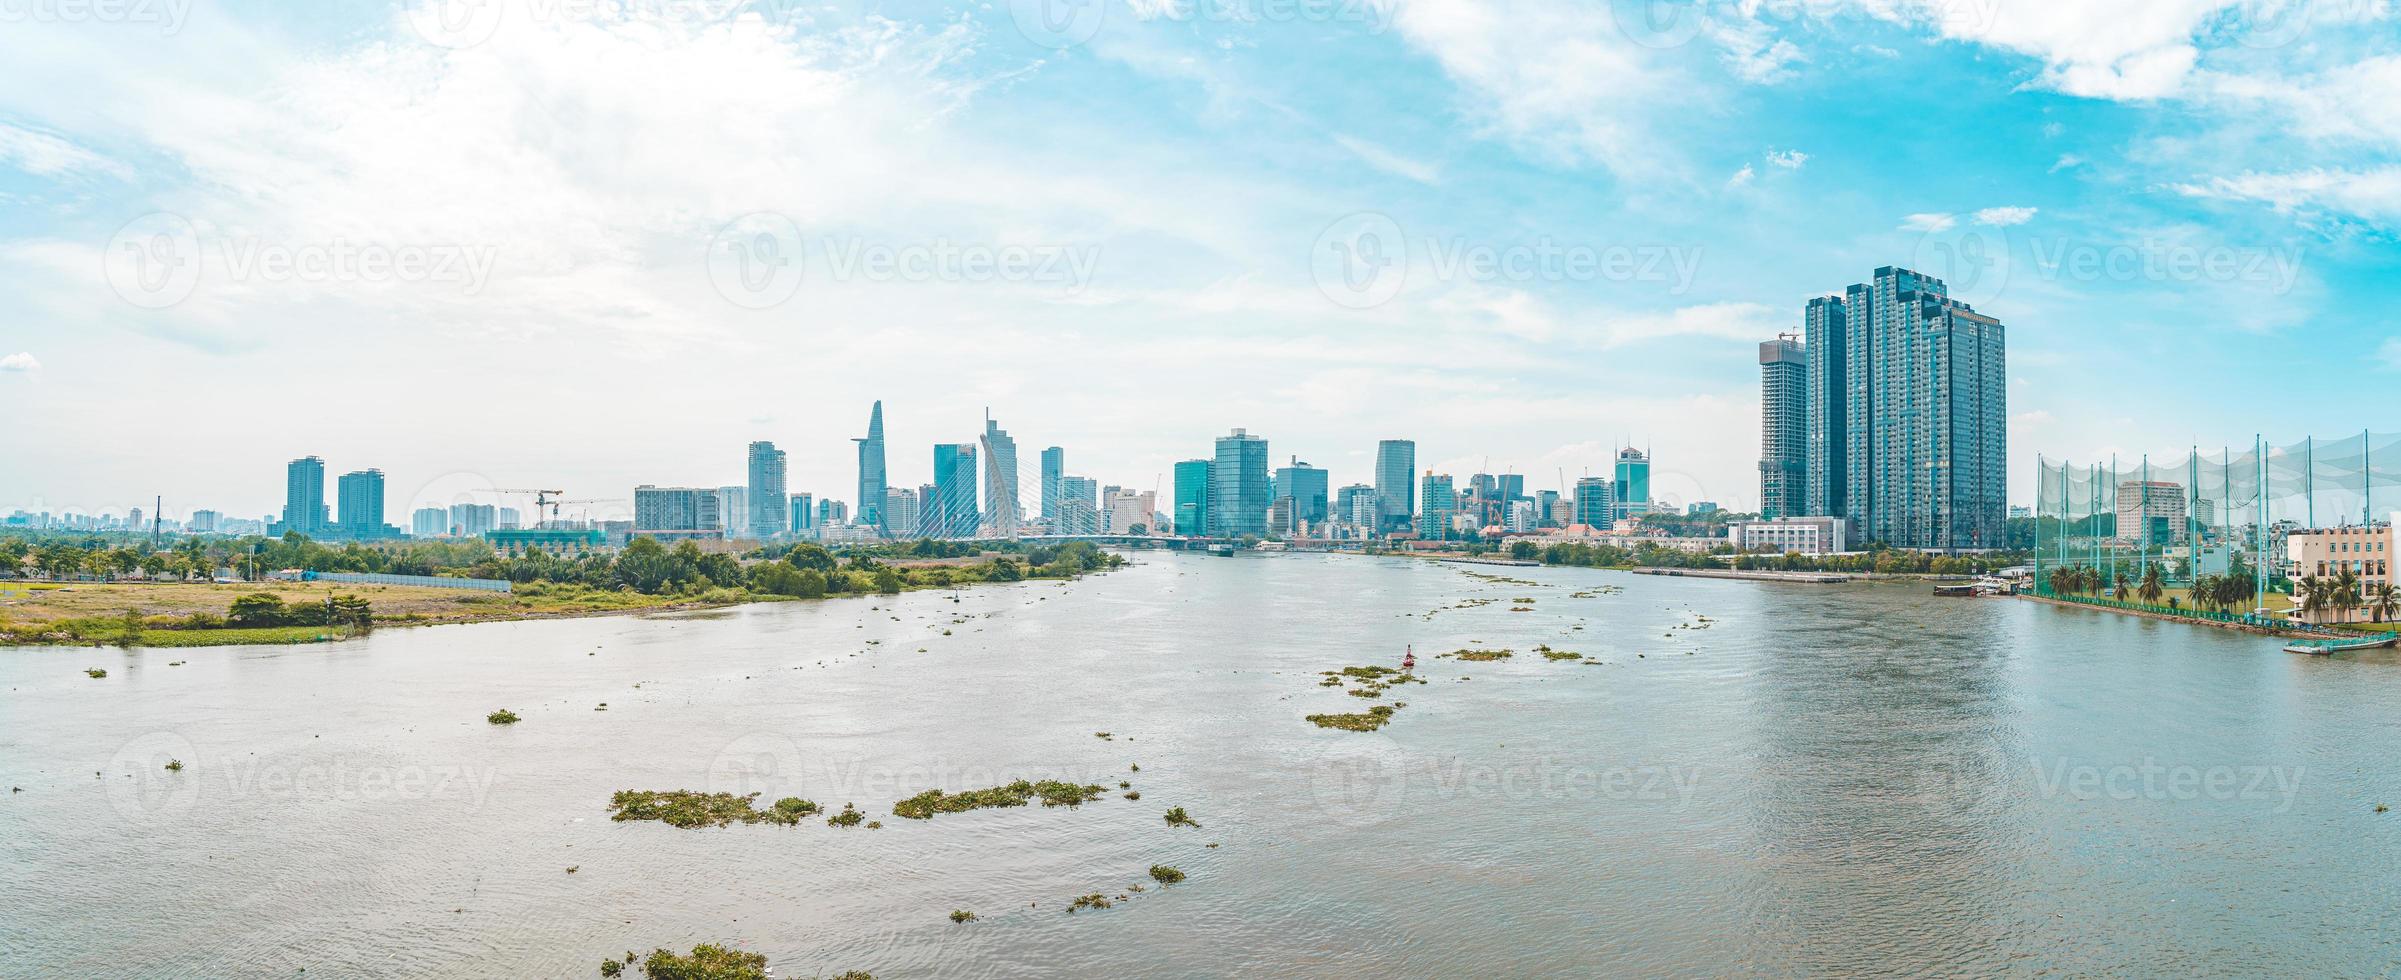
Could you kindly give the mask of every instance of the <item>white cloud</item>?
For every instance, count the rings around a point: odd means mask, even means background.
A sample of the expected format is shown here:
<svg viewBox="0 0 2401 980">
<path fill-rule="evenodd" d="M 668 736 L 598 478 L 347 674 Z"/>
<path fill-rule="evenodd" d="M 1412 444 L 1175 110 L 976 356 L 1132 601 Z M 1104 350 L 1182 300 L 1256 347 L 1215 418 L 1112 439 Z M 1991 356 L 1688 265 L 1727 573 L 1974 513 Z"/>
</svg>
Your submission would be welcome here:
<svg viewBox="0 0 2401 980">
<path fill-rule="evenodd" d="M 119 178 L 130 176 L 130 171 L 122 165 L 61 137 L 0 123 L 0 165 L 13 166 L 35 177 L 52 177 L 95 174 Z"/>
<path fill-rule="evenodd" d="M 1673 66 L 1669 51 L 1635 43 L 1608 17 L 1585 9 L 1530 0 L 1404 0 L 1393 19 L 1400 36 L 1429 55 L 1463 91 L 1468 116 L 1498 137 L 1543 155 L 1597 163 L 1620 174 L 1654 172 L 1667 166 L 1668 144 L 1654 132 L 1657 107 L 1674 106 L 1677 112 L 1694 111 L 1711 100 L 1711 93 Z"/>
<path fill-rule="evenodd" d="M 2315 169 L 2283 173 L 2246 173 L 2232 177 L 2216 177 L 2203 182 L 2175 184 L 2172 189 L 2194 198 L 2263 202 L 2282 214 L 2322 210 L 2336 211 L 2389 227 L 2401 224 L 2401 166 L 2387 166 L 2370 170 Z"/>
<path fill-rule="evenodd" d="M 1771 148 L 1766 154 L 1766 162 L 1779 168 L 1795 170 L 1801 169 L 1809 158 L 1807 153 L 1796 150 L 1779 151 Z"/>
<path fill-rule="evenodd" d="M 1943 38 L 1993 46 L 2038 58 L 2045 66 L 2038 85 L 2071 95 L 2114 100 L 2146 100 L 2177 96 L 2183 91 L 2200 53 L 2192 40 L 2230 0 L 2117 0 L 2107 3 L 2056 2 L 2026 3 L 1991 0 L 1860 0 L 1861 6 L 1877 16 L 1930 29 Z"/>
<path fill-rule="evenodd" d="M 2048 171 L 2054 173 L 2063 170 L 2080 166 L 2085 162 L 2082 157 L 2072 153 L 2061 155 Z"/>
<path fill-rule="evenodd" d="M 2385 365 L 2389 369 L 2401 371 L 2401 337 L 2385 340 L 2379 349 L 2378 357 Z"/>
<path fill-rule="evenodd" d="M 1957 221 L 1954 215 L 1946 213 L 1915 213 L 1906 216 L 1898 229 L 1903 231 L 1925 233 L 1939 233 L 1955 227 Z"/>
<path fill-rule="evenodd" d="M 1753 182 L 1755 175 L 1754 169 L 1746 163 L 1728 179 L 1727 186 L 1736 188 L 1746 186 Z"/>
<path fill-rule="evenodd" d="M 1438 181 L 1440 172 L 1432 165 L 1401 155 L 1371 142 L 1342 134 L 1334 134 L 1332 138 L 1335 143 L 1378 170 L 1421 183 L 1432 184 Z"/>
<path fill-rule="evenodd" d="M 41 369 L 41 364 L 30 352 L 19 352 L 0 358 L 0 372 L 17 373 L 31 373 Z"/>
<path fill-rule="evenodd" d="M 2048 410 L 2033 410 L 2012 415 L 2010 419 L 2011 424 L 2027 426 L 2045 424 L 2054 421 L 2054 416 Z"/>
<path fill-rule="evenodd" d="M 2007 227 L 2025 224 L 2035 216 L 2038 210 L 2032 207 L 2010 206 L 1984 208 L 1974 213 L 1973 219 L 1977 224 L 1996 227 Z"/>
</svg>

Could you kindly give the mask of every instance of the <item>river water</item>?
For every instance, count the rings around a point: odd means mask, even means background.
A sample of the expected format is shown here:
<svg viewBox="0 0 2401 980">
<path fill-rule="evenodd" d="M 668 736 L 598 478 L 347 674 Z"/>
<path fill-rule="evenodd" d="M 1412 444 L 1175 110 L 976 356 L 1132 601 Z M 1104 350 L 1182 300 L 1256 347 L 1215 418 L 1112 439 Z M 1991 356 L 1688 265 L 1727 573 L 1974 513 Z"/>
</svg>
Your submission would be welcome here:
<svg viewBox="0 0 2401 980">
<path fill-rule="evenodd" d="M 2401 809 L 2401 717 L 2401 664 L 2390 655 L 2299 658 L 2258 637 L 2023 602 L 1933 599 L 1918 585 L 1805 586 L 1305 555 L 1220 558 L 1143 553 L 1127 569 L 1089 579 L 668 615 L 385 630 L 357 642 L 293 648 L 0 650 L 0 941 L 0 977 L 593 977 L 603 956 L 717 940 L 767 954 L 782 978 L 867 970 L 879 977 L 1784 975 L 1851 974 L 2379 975 L 2401 965 Z M 698 831 L 607 819 L 613 791 L 683 787 L 855 803 L 883 828 L 743 826 Z M 1104 783 L 1110 795 L 1076 809 L 1034 806 L 899 820 L 890 804 L 927 788 L 972 789 L 1024 777 Z M 1319 729 L 1301 717 L 1376 704 L 1318 685 L 1318 670 L 1395 662 L 1411 644 L 1427 682 L 1386 693 L 1407 706 L 1374 734 Z M 1487 664 L 1428 656 L 1470 646 L 1517 651 Z M 1095 891 L 1127 901 L 1069 915 L 1069 899 Z M 1187 872 L 1172 889 L 1148 882 L 1154 863 Z M 1593 663 L 1537 657 L 1538 644 L 1586 654 Z M 1185 806 L 1201 828 L 1167 826 L 1168 806 Z M 525 719 L 501 728 L 483 716 L 505 706 Z"/>
</svg>

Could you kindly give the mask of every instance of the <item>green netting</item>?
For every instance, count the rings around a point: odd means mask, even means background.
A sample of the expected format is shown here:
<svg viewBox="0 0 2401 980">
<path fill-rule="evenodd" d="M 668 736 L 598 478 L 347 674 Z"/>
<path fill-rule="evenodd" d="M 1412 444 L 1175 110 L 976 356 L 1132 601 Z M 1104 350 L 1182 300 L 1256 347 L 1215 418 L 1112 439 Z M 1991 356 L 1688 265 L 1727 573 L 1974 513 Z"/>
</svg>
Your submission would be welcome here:
<svg viewBox="0 0 2401 980">
<path fill-rule="evenodd" d="M 2184 604 L 2232 608 L 2192 589 L 2195 581 L 2215 586 L 2216 598 L 2231 599 L 2239 592 L 2251 610 L 2270 606 L 2269 597 L 2282 591 L 2284 537 L 2294 529 L 2385 524 L 2401 506 L 2401 435 L 2363 432 L 2336 438 L 2310 438 L 2287 445 L 2270 445 L 2255 437 L 2249 444 L 2083 462 L 2040 460 L 2036 510 L 2035 587 L 2040 594 L 2099 597 L 2136 589 L 2153 579 Z M 2062 568 L 2083 574 L 2083 582 L 2059 575 Z M 2246 580 L 2241 590 L 2224 584 L 2230 577 Z"/>
</svg>

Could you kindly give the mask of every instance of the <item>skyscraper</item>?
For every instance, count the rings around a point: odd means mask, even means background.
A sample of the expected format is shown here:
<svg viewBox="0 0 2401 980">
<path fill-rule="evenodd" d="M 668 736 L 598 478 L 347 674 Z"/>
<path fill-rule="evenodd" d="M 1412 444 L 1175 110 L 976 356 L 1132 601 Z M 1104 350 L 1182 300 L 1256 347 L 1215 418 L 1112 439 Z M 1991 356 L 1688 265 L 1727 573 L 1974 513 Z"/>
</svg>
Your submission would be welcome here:
<svg viewBox="0 0 2401 980">
<path fill-rule="evenodd" d="M 724 522 L 719 511 L 720 495 L 717 489 L 639 485 L 633 491 L 634 510 L 633 533 L 668 538 L 718 537 L 723 535 Z"/>
<path fill-rule="evenodd" d="M 1411 439 L 1386 439 L 1378 443 L 1374 481 L 1381 510 L 1379 531 L 1388 532 L 1409 529 L 1414 521 L 1416 492 L 1415 445 Z"/>
<path fill-rule="evenodd" d="M 1364 484 L 1352 484 L 1339 489 L 1335 496 L 1335 502 L 1331 516 L 1334 521 L 1373 531 L 1381 521 L 1380 499 L 1374 487 Z"/>
<path fill-rule="evenodd" d="M 800 492 L 789 495 L 790 528 L 798 537 L 814 537 L 816 530 L 816 519 L 815 500 L 812 493 Z"/>
<path fill-rule="evenodd" d="M 1191 459 L 1174 463 L 1174 528 L 1176 534 L 1187 537 L 1206 537 L 1209 532 L 1209 505 L 1212 489 L 1211 483 L 1212 461 L 1207 459 Z"/>
<path fill-rule="evenodd" d="M 1277 469 L 1275 476 L 1275 493 L 1278 499 L 1293 499 L 1292 520 L 1297 524 L 1319 524 L 1328 518 L 1329 472 L 1293 458 L 1289 466 Z"/>
<path fill-rule="evenodd" d="M 717 489 L 720 524 L 727 539 L 738 539 L 749 533 L 750 525 L 748 510 L 749 491 L 747 486 L 724 486 Z"/>
<path fill-rule="evenodd" d="M 1216 451 L 1212 466 L 1212 494 L 1209 511 L 1213 537 L 1265 536 L 1267 528 L 1267 511 L 1271 502 L 1267 461 L 1268 445 L 1264 438 L 1250 435 L 1243 429 L 1238 428 L 1216 440 Z"/>
<path fill-rule="evenodd" d="M 1418 534 L 1421 539 L 1446 540 L 1451 536 L 1452 518 L 1459 498 L 1451 476 L 1427 472 L 1422 479 L 1422 498 L 1418 518 Z"/>
<path fill-rule="evenodd" d="M 787 463 L 786 454 L 769 441 L 753 441 L 748 448 L 747 512 L 751 537 L 763 540 L 775 537 L 786 529 L 788 518 L 786 469 Z"/>
<path fill-rule="evenodd" d="M 1022 516 L 1016 449 L 1013 438 L 992 419 L 987 411 L 985 430 L 980 441 L 985 459 L 984 512 L 986 537 L 1015 538 L 1019 533 Z"/>
<path fill-rule="evenodd" d="M 1603 477 L 1582 477 L 1574 484 L 1572 509 L 1574 523 L 1602 529 L 1608 528 L 1614 524 L 1614 502 L 1610 481 Z"/>
<path fill-rule="evenodd" d="M 1053 446 L 1044 449 L 1040 456 L 1040 515 L 1044 520 L 1055 521 L 1057 514 L 1057 505 L 1060 491 L 1059 482 L 1064 475 L 1063 447 Z"/>
<path fill-rule="evenodd" d="M 2000 547 L 2006 520 L 2005 485 L 2006 422 L 2005 329 L 2000 322 L 1948 297 L 1943 281 L 1898 267 L 1882 267 L 1869 283 L 1850 286 L 1843 302 L 1844 462 L 1842 511 L 1858 541 L 1880 541 L 1896 547 L 1952 550 Z"/>
<path fill-rule="evenodd" d="M 1762 373 L 1762 444 L 1759 464 L 1762 518 L 1771 519 L 1801 515 L 1806 508 L 1807 440 L 1807 359 L 1801 344 L 1788 335 L 1761 344 L 1759 355 Z"/>
<path fill-rule="evenodd" d="M 384 537 L 385 476 L 378 468 L 345 473 L 337 482 L 338 520 L 337 529 L 342 536 L 357 540 L 370 540 Z"/>
<path fill-rule="evenodd" d="M 936 444 L 933 451 L 938 516 L 929 522 L 921 504 L 920 524 L 935 537 L 970 539 L 976 537 L 981 523 L 977 503 L 977 446 L 973 444 Z"/>
<path fill-rule="evenodd" d="M 892 536 L 902 538 L 916 537 L 920 520 L 921 504 L 916 491 L 908 488 L 891 488 L 886 491 L 885 504 L 881 511 L 887 529 Z"/>
<path fill-rule="evenodd" d="M 1613 520 L 1626 519 L 1649 513 L 1651 509 L 1650 480 L 1650 459 L 1643 451 L 1627 446 L 1618 452 L 1615 463 L 1615 478 L 1612 485 L 1614 493 L 1612 516 Z"/>
<path fill-rule="evenodd" d="M 861 523 L 882 530 L 886 527 L 880 509 L 886 491 L 886 459 L 881 401 L 873 402 L 867 436 L 857 439 L 858 495 L 861 511 Z"/>
<path fill-rule="evenodd" d="M 307 535 L 321 534 L 329 521 L 325 499 L 324 461 L 314 455 L 293 460 L 287 464 L 287 493 L 283 516 L 283 529 L 287 532 L 295 531 Z"/>
<path fill-rule="evenodd" d="M 1847 388 L 1845 373 L 1846 350 L 1846 303 L 1841 296 L 1811 298 L 1806 308 L 1803 343 L 1806 360 L 1805 448 L 1806 456 L 1804 515 L 1835 516 L 1846 514 Z"/>
</svg>

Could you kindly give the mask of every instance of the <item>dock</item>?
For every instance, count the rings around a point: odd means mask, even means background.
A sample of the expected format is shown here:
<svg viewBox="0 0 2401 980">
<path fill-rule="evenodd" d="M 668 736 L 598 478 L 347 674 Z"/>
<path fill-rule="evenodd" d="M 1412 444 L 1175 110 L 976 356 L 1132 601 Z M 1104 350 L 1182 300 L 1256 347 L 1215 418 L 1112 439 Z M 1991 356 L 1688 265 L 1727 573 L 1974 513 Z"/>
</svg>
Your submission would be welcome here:
<svg viewBox="0 0 2401 980">
<path fill-rule="evenodd" d="M 1837 573 L 1757 570 L 1666 568 L 1637 568 L 1632 570 L 1635 574 L 1744 580 L 1812 584 L 1837 584 L 1851 582 L 1851 576 Z"/>
<path fill-rule="evenodd" d="M 2391 647 L 2401 640 L 2401 635 L 2387 635 L 2381 637 L 2367 636 L 2298 640 L 2284 647 L 2284 652 L 2324 656 L 2360 650 Z"/>
</svg>

